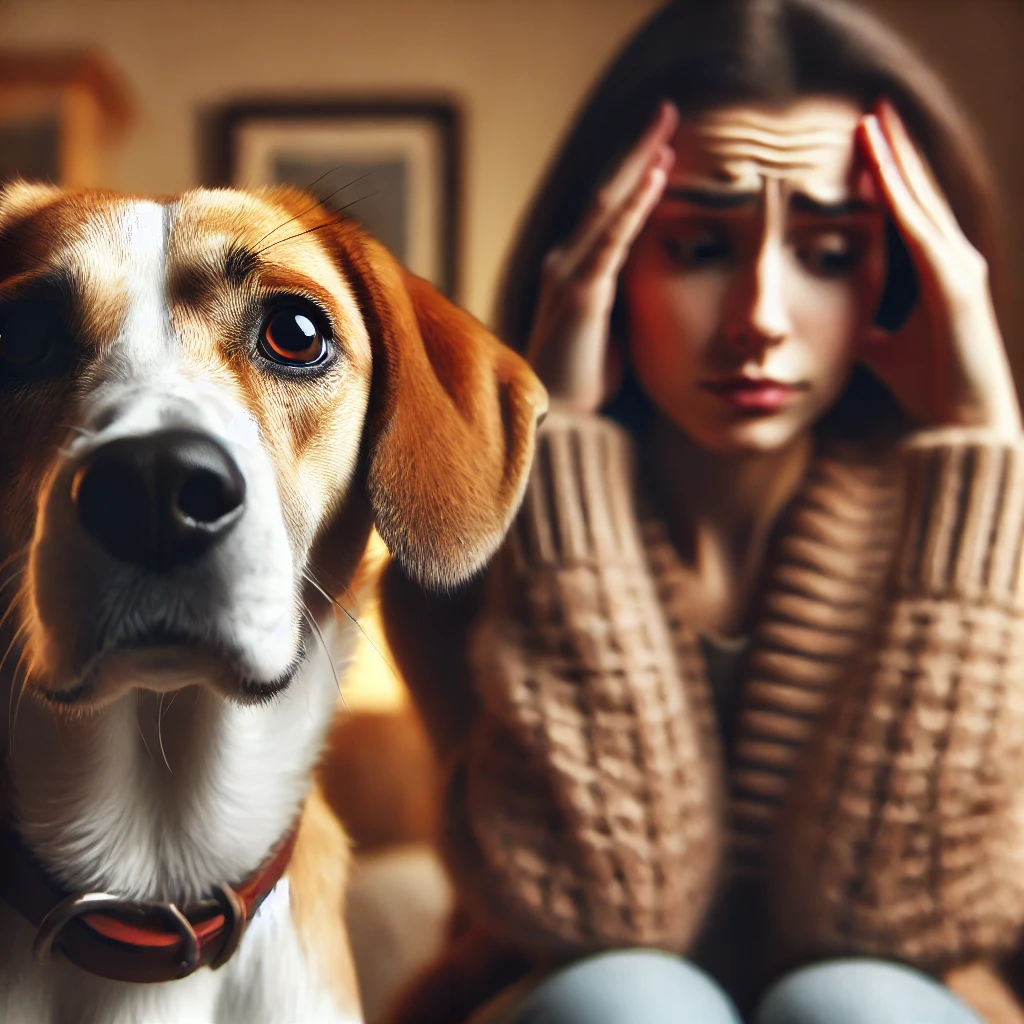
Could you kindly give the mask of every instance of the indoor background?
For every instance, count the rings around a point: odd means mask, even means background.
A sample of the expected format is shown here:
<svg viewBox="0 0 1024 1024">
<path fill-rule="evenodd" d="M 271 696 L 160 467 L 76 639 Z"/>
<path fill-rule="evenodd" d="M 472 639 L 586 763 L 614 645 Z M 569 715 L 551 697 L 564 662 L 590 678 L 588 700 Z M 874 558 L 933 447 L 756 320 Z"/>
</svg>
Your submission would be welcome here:
<svg viewBox="0 0 1024 1024">
<path fill-rule="evenodd" d="M 460 126 L 456 173 L 458 214 L 453 229 L 458 261 L 451 292 L 475 314 L 488 322 L 504 256 L 520 215 L 573 112 L 592 80 L 630 31 L 658 5 L 659 0 L 72 0 L 0 0 L 0 88 L 0 116 L 13 78 L 33 72 L 32 55 L 43 55 L 42 77 L 69 75 L 86 89 L 98 89 L 106 118 L 121 127 L 94 167 L 87 157 L 82 175 L 116 189 L 144 193 L 174 193 L 211 180 L 210 115 L 230 104 L 388 100 L 401 104 L 429 101 L 456 106 Z M 425 742 L 404 711 L 405 693 L 391 669 L 372 607 L 361 618 L 368 637 L 344 689 L 349 707 L 357 711 L 332 737 L 330 778 L 345 780 L 340 791 L 327 794 L 342 815 L 360 854 L 348 912 L 355 948 L 368 1021 L 378 1020 L 401 980 L 439 944 L 448 891 L 439 868 L 430 860 L 402 903 L 401 921 L 384 918 L 372 893 L 395 886 L 385 860 L 374 862 L 374 821 L 359 818 L 359 807 L 387 807 L 391 836 L 404 829 L 410 841 L 431 833 L 431 762 Z M 1024 305 L 1018 296 L 1024 252 L 1024 148 L 1017 106 L 1024 92 L 1024 0 L 868 0 L 944 73 L 990 151 L 1004 205 L 1011 272 L 1003 329 L 1018 383 L 1024 383 Z M 89 106 L 74 89 L 66 95 L 77 132 L 91 132 Z M 68 53 L 95 54 L 112 73 L 96 77 L 95 66 L 67 61 Z M 423 938 L 416 950 L 393 939 L 412 932 Z M 376 203 L 386 206 L 400 191 L 381 189 Z M 370 793 L 371 799 L 346 803 L 352 793 Z M 369 955 L 377 947 L 392 950 L 386 958 Z"/>
<path fill-rule="evenodd" d="M 143 192 L 175 192 L 201 182 L 204 164 L 198 125 L 204 111 L 231 100 L 391 96 L 401 99 L 426 95 L 454 100 L 462 111 L 461 207 L 457 296 L 473 312 L 487 321 L 502 260 L 518 217 L 571 114 L 591 81 L 629 31 L 659 4 L 654 0 L 145 0 L 0 0 L 0 47 L 84 47 L 102 54 L 123 82 L 135 112 L 129 126 L 106 160 L 102 182 L 115 188 Z M 1024 90 L 1024 2 L 1020 0 L 872 0 L 871 5 L 916 44 L 946 76 L 976 123 L 994 161 L 1004 201 L 1014 268 L 1024 254 L 1024 146 L 1017 107 Z M 1018 380 L 1024 378 L 1020 301 L 1014 295 L 1005 330 Z M 1017 269 L 1011 291 L 1022 279 Z"/>
<path fill-rule="evenodd" d="M 67 73 L 67 53 L 96 55 L 110 72 L 99 97 L 119 129 L 84 175 L 96 183 L 139 193 L 173 193 L 211 180 L 210 116 L 232 104 L 376 101 L 449 103 L 458 111 L 459 143 L 455 154 L 457 202 L 450 240 L 458 257 L 450 292 L 485 323 L 492 319 L 495 288 L 516 223 L 573 112 L 596 75 L 632 29 L 661 3 L 656 0 L 151 0 L 0 0 L 0 87 L 22 74 L 17 60 L 49 56 L 59 75 Z M 1024 146 L 1017 107 L 1024 90 L 1024 0 L 866 0 L 932 60 L 966 108 L 992 158 L 1003 203 L 1011 272 L 1003 313 L 1005 338 L 1018 384 L 1024 381 L 1024 304 L 1018 295 L 1024 251 Z M 371 610 L 363 621 L 373 641 L 363 652 L 366 670 L 349 676 L 351 706 L 393 708 L 405 695 L 375 648 L 385 649 Z M 385 209 L 396 191 L 383 189 L 373 201 Z"/>
</svg>

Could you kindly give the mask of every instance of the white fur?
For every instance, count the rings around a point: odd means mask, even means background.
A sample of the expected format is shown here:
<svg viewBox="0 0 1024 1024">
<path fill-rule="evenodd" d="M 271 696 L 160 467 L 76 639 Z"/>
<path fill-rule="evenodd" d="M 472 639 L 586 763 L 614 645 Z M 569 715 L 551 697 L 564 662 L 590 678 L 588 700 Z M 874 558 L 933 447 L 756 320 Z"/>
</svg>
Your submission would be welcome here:
<svg viewBox="0 0 1024 1024">
<path fill-rule="evenodd" d="M 80 718 L 62 718 L 30 697 L 22 701 L 12 689 L 14 657 L 0 676 L 0 708 L 19 707 L 11 728 L 10 772 L 20 833 L 70 891 L 105 890 L 130 898 L 184 900 L 208 894 L 213 883 L 243 880 L 263 861 L 292 825 L 309 788 L 312 769 L 337 703 L 336 678 L 314 631 L 300 626 L 302 552 L 290 550 L 274 471 L 254 417 L 220 384 L 186 379 L 178 365 L 164 285 L 168 224 L 174 209 L 136 202 L 114 219 L 91 224 L 81 246 L 92 274 L 122 284 L 130 299 L 121 335 L 82 412 L 82 433 L 71 439 L 42 490 L 30 561 L 34 676 L 56 689 L 67 689 L 96 668 L 93 706 Z M 227 967 L 164 985 L 125 985 L 90 976 L 58 958 L 42 966 L 30 959 L 31 927 L 0 903 L 0 1020 L 8 1024 L 245 1022 L 347 1022 L 356 1019 L 337 1009 L 306 960 L 293 924 L 286 883 L 272 895 Z M 117 437 L 145 434 L 182 421 L 217 438 L 235 458 L 247 482 L 246 511 L 234 530 L 211 554 L 160 579 L 144 579 L 87 542 L 73 520 L 68 494 L 74 470 L 91 450 Z M 232 650 L 251 679 L 270 681 L 285 671 L 304 644 L 307 656 L 287 690 L 259 706 L 238 703 L 236 680 L 214 656 L 184 656 L 168 648 L 78 663 L 70 639 L 101 628 L 109 647 L 132 621 L 183 630 Z"/>
</svg>

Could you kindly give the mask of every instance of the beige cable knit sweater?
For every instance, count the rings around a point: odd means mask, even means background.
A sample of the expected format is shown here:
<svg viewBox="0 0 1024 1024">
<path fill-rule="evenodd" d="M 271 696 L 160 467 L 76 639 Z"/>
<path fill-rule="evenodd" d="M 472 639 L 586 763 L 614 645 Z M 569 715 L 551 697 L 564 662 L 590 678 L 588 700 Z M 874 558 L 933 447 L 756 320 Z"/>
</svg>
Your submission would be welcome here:
<svg viewBox="0 0 1024 1024">
<path fill-rule="evenodd" d="M 717 910 L 716 896 L 742 876 L 767 906 L 766 956 L 790 964 L 830 954 L 872 954 L 906 961 L 935 972 L 1011 951 L 1024 920 L 1024 446 L 945 432 L 922 432 L 885 457 L 851 445 L 820 445 L 805 483 L 779 524 L 770 549 L 732 743 L 723 751 L 697 638 L 678 612 L 683 571 L 664 525 L 641 500 L 631 438 L 604 418 L 553 414 L 542 428 L 531 482 L 512 536 L 488 576 L 484 614 L 464 633 L 432 637 L 438 645 L 465 643 L 467 676 L 475 692 L 458 728 L 445 728 L 443 681 L 404 656 L 402 666 L 453 762 L 446 811 L 445 854 L 469 912 L 492 934 L 537 958 L 564 959 L 601 949 L 642 944 L 689 953 Z M 401 632 L 401 608 L 390 631 Z"/>
</svg>

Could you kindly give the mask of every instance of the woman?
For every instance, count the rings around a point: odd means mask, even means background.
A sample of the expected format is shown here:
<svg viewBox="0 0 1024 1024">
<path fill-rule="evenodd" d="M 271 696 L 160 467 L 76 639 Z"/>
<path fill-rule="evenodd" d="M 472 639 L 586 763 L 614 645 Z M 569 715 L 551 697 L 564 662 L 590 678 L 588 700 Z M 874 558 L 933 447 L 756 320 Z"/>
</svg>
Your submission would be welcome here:
<svg viewBox="0 0 1024 1024">
<path fill-rule="evenodd" d="M 505 337 L 524 346 L 553 399 L 522 513 L 482 592 L 432 603 L 392 576 L 386 587 L 391 641 L 452 774 L 446 801 L 446 852 L 469 924 L 441 967 L 406 1000 L 405 1019 L 444 1020 L 435 996 L 446 987 L 477 995 L 533 968 L 483 1019 L 521 1022 L 724 1021 L 791 1022 L 976 1021 L 974 1014 L 937 980 L 1010 954 L 1024 922 L 1024 753 L 1024 624 L 1021 620 L 1024 471 L 1021 418 L 989 289 L 992 213 L 982 160 L 947 95 L 917 57 L 866 14 L 829 0 L 687 0 L 666 6 L 629 44 L 590 97 L 525 222 L 503 295 Z M 992 969 L 975 995 L 1017 1010 Z"/>
</svg>

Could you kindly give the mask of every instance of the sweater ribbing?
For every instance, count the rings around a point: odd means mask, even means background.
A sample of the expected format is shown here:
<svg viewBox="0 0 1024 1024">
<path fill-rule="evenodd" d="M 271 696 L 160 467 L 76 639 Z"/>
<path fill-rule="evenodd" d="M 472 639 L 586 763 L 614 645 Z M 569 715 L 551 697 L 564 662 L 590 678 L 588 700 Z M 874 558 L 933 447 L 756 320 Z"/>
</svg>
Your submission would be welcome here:
<svg viewBox="0 0 1024 1024">
<path fill-rule="evenodd" d="M 535 468 L 513 534 L 490 574 L 489 597 L 469 656 L 482 709 L 449 789 L 446 853 L 470 908 L 498 935 L 526 949 L 563 956 L 629 944 L 689 949 L 722 876 L 735 871 L 760 879 L 773 897 L 779 936 L 802 955 L 871 953 L 936 967 L 1008 949 L 1024 920 L 1024 801 L 1016 794 L 1024 758 L 1024 639 L 1021 546 L 1024 529 L 1024 450 L 1014 444 L 923 435 L 891 455 L 823 447 L 777 530 L 766 567 L 728 778 L 698 644 L 680 609 L 685 576 L 664 524 L 642 501 L 628 437 L 606 420 L 553 414 L 540 433 Z"/>
</svg>

